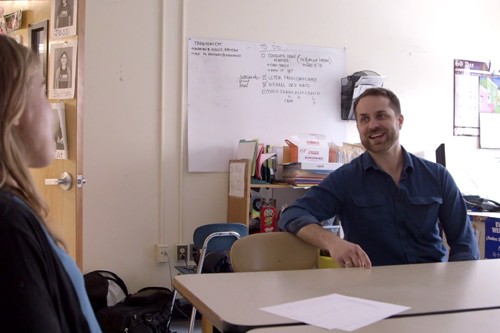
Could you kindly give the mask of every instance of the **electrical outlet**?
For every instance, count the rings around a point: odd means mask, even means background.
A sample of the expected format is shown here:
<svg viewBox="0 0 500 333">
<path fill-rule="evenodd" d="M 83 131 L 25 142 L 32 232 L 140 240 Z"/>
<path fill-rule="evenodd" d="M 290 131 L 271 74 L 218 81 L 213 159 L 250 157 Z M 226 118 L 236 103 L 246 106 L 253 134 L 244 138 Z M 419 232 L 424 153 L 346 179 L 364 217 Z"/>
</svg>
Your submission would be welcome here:
<svg viewBox="0 0 500 333">
<path fill-rule="evenodd" d="M 194 244 L 190 244 L 189 249 L 189 261 L 194 261 L 194 257 L 199 253 L 197 248 L 196 248 Z"/>
<path fill-rule="evenodd" d="M 188 245 L 182 244 L 178 244 L 177 247 L 176 256 L 177 262 L 183 262 L 188 260 Z"/>
<path fill-rule="evenodd" d="M 168 263 L 169 259 L 168 254 L 168 245 L 164 244 L 155 244 L 155 254 L 156 262 L 159 263 Z"/>
</svg>

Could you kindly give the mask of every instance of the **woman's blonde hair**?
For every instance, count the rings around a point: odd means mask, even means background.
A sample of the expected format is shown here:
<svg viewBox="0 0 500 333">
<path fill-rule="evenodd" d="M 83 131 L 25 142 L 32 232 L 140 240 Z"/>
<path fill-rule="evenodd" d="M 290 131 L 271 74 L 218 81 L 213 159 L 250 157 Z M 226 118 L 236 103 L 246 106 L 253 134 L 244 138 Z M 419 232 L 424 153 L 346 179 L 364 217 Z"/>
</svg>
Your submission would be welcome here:
<svg viewBox="0 0 500 333">
<path fill-rule="evenodd" d="M 16 126 L 25 109 L 28 96 L 28 90 L 34 73 L 41 69 L 38 55 L 6 35 L 0 35 L 0 189 L 13 193 L 23 198 L 33 211 L 38 214 L 44 224 L 46 223 L 48 209 L 37 190 L 28 167 L 23 160 L 21 142 Z"/>
</svg>

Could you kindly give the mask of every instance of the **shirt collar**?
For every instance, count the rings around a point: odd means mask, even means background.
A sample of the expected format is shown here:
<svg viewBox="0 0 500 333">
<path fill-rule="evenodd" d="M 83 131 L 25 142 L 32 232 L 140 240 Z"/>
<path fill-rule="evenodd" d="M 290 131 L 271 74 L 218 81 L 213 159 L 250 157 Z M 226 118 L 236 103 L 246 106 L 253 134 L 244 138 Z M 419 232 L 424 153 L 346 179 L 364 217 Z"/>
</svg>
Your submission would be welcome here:
<svg viewBox="0 0 500 333">
<path fill-rule="evenodd" d="M 361 156 L 362 164 L 365 171 L 369 170 L 370 169 L 380 170 L 371 156 L 366 150 Z M 403 154 L 404 160 L 404 173 L 409 173 L 413 171 L 414 167 L 413 162 L 411 156 L 405 149 L 403 146 L 401 146 Z"/>
</svg>

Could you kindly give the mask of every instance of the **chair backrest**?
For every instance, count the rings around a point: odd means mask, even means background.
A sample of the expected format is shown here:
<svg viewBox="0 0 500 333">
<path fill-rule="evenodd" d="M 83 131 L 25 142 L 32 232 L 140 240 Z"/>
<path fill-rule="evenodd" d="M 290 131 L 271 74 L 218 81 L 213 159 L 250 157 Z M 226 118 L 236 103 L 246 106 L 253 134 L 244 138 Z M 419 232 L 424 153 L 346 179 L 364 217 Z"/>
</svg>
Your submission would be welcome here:
<svg viewBox="0 0 500 333">
<path fill-rule="evenodd" d="M 235 232 L 241 237 L 248 235 L 248 229 L 246 225 L 238 223 L 213 223 L 200 226 L 196 228 L 193 234 L 193 240 L 194 246 L 200 250 L 204 247 L 202 246 L 209 236 L 211 237 L 207 243 L 206 251 L 208 252 L 229 250 L 238 237 L 232 235 L 226 232 Z M 216 236 L 218 232 L 219 236 Z M 227 237 L 221 237 L 223 236 L 229 236 Z"/>
<path fill-rule="evenodd" d="M 235 241 L 236 241 L 242 237 L 248 235 L 248 228 L 246 225 L 238 223 L 214 223 L 200 226 L 196 228 L 193 234 L 193 241 L 194 245 L 199 251 L 199 258 L 197 270 L 198 274 L 202 272 L 204 260 L 207 254 L 211 252 L 225 251 L 229 251 Z"/>
<path fill-rule="evenodd" d="M 294 270 L 315 268 L 318 256 L 318 249 L 295 236 L 287 232 L 270 232 L 268 233 L 256 233 L 240 239 L 235 242 L 230 250 L 231 263 L 235 272 L 263 271 L 282 270 Z"/>
</svg>

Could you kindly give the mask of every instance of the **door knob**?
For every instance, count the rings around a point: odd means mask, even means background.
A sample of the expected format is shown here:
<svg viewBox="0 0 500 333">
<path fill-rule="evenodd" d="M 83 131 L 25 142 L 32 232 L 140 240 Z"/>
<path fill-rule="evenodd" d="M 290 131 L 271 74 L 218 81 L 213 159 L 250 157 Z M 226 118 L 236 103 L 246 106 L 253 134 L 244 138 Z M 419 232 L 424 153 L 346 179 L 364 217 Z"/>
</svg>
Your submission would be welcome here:
<svg viewBox="0 0 500 333">
<path fill-rule="evenodd" d="M 72 185 L 72 178 L 70 174 L 66 172 L 63 172 L 60 177 L 61 178 L 55 179 L 45 179 L 45 185 L 59 185 L 62 189 L 66 191 L 70 189 Z"/>
</svg>

